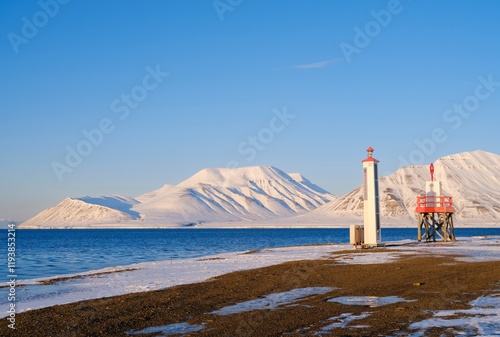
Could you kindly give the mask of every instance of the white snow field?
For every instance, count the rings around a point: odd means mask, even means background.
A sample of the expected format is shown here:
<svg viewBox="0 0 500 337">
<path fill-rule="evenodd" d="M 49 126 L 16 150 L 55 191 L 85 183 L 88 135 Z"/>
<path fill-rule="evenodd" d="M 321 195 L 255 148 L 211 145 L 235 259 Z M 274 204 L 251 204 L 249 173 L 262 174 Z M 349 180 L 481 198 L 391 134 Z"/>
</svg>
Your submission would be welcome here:
<svg viewBox="0 0 500 337">
<path fill-rule="evenodd" d="M 334 245 L 302 246 L 265 249 L 250 254 L 236 253 L 227 253 L 201 258 L 156 262 L 150 262 L 107 268 L 83 273 L 68 275 L 60 275 L 56 277 L 23 281 L 21 287 L 18 283 L 16 296 L 18 312 L 85 300 L 160 289 L 177 285 L 201 282 L 226 273 L 263 267 L 293 261 L 332 258 L 329 253 L 352 249 L 350 244 Z M 353 254 L 356 259 L 347 259 L 343 253 L 340 257 L 341 262 L 348 264 L 388 263 L 409 253 L 445 255 L 462 255 L 457 259 L 469 261 L 500 261 L 500 236 L 480 238 L 459 238 L 453 243 L 419 244 L 414 241 L 405 240 L 400 242 L 387 243 L 388 252 Z M 297 293 L 281 294 L 276 298 L 267 298 L 268 302 L 283 299 L 289 300 L 294 296 L 304 295 L 304 290 Z M 62 277 L 73 277 L 69 279 L 42 286 L 38 281 L 56 279 Z M 1 311 L 4 317 L 8 304 L 5 299 L 0 299 Z M 325 290 L 312 288 L 305 293 Z M 497 305 L 494 309 L 498 316 L 500 309 Z M 241 306 L 262 304 L 262 301 Z"/>
<path fill-rule="evenodd" d="M 469 303 L 473 308 L 465 310 L 445 310 L 433 312 L 435 317 L 411 324 L 409 328 L 418 331 L 409 335 L 412 337 L 420 337 L 426 335 L 426 330 L 433 327 L 449 328 L 454 335 L 467 336 L 500 336 L 500 293 L 487 296 L 481 296 Z"/>
<path fill-rule="evenodd" d="M 363 208 L 362 186 L 338 198 L 313 183 L 298 173 L 288 174 L 274 167 L 256 166 L 240 168 L 205 169 L 177 185 L 165 185 L 159 189 L 134 198 L 116 195 L 100 197 L 67 198 L 57 205 L 43 211 L 18 227 L 23 228 L 158 228 L 179 227 L 226 228 L 335 227 L 345 227 L 362 222 Z M 444 193 L 452 196 L 456 210 L 455 219 L 456 226 L 487 227 L 500 225 L 500 155 L 478 150 L 442 157 L 435 162 L 435 179 L 442 181 Z M 428 164 L 400 168 L 394 174 L 379 178 L 381 220 L 384 227 L 415 227 L 416 220 L 414 211 L 416 196 L 424 192 L 425 181 L 430 179 Z M 362 176 L 360 167 L 360 182 Z"/>
</svg>

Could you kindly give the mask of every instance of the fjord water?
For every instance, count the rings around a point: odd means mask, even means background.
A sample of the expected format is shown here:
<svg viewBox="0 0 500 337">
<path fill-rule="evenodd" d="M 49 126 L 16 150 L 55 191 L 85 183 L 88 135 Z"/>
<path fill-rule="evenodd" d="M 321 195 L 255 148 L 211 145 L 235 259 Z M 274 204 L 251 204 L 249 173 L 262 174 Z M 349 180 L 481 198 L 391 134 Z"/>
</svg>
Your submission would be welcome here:
<svg viewBox="0 0 500 337">
<path fill-rule="evenodd" d="M 349 228 L 334 228 L 330 229 L 120 229 L 16 230 L 17 275 L 19 280 L 82 272 L 113 266 L 123 266 L 140 262 L 192 258 L 230 252 L 298 245 L 334 243 L 347 243 L 349 239 Z M 384 242 L 411 239 L 416 240 L 417 228 L 392 228 L 383 230 L 382 237 Z M 454 231 L 457 237 L 492 235 L 500 235 L 500 228 L 459 228 Z M 2 230 L 2 241 L 7 243 L 7 231 Z"/>
</svg>

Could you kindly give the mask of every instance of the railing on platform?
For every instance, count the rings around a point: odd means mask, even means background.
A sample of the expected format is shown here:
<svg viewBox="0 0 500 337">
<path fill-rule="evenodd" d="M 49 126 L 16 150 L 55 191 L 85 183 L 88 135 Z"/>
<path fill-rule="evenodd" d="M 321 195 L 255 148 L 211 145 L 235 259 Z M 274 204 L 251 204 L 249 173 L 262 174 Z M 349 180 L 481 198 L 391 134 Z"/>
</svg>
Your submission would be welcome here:
<svg viewBox="0 0 500 337">
<path fill-rule="evenodd" d="M 444 211 L 449 212 L 453 212 L 454 210 L 453 204 L 453 200 L 451 196 L 430 196 L 425 195 L 421 196 L 417 196 L 416 207 L 416 211 L 420 213 L 435 212 Z"/>
<path fill-rule="evenodd" d="M 423 195 L 425 196 L 417 196 L 417 207 L 453 207 L 453 201 L 451 196 L 429 196 Z"/>
</svg>

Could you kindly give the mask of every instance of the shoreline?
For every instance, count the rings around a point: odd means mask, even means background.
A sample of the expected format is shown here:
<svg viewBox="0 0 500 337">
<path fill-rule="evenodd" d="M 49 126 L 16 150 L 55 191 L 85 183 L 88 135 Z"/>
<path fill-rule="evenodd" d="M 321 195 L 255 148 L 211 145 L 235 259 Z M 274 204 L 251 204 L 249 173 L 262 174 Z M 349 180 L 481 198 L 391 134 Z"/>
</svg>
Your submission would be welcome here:
<svg viewBox="0 0 500 337">
<path fill-rule="evenodd" d="M 203 225 L 190 226 L 158 225 L 134 226 L 111 226 L 107 225 L 99 226 L 80 226 L 62 227 L 58 226 L 52 227 L 23 227 L 17 226 L 15 230 L 54 230 L 58 229 L 62 230 L 73 229 L 83 230 L 84 229 L 132 229 L 136 230 L 143 229 L 181 229 L 185 230 L 210 229 L 349 229 L 350 224 L 334 225 L 284 225 L 280 226 L 276 225 L 251 225 L 231 226 L 227 226 L 219 224 L 207 224 Z M 474 225 L 460 225 L 457 229 L 489 229 L 496 228 L 500 229 L 500 223 L 486 223 L 488 224 Z M 417 230 L 416 222 L 415 224 L 404 226 L 385 226 L 381 229 L 408 229 L 413 228 Z"/>
<path fill-rule="evenodd" d="M 348 249 L 349 231 L 346 229 L 266 229 L 202 230 L 196 231 L 175 230 L 171 231 L 155 230 L 112 230 L 103 230 L 87 231 L 83 230 L 67 231 L 48 230 L 40 232 L 34 231 L 20 231 L 18 240 L 26 247 L 19 247 L 24 253 L 23 273 L 18 278 L 19 284 L 38 278 L 57 277 L 89 272 L 105 268 L 112 268 L 145 262 L 184 261 L 227 252 L 237 252 L 270 247 L 286 247 L 313 244 L 347 244 Z M 387 242 L 402 240 L 406 238 L 416 239 L 417 232 L 413 229 L 384 229 L 383 236 Z M 465 237 L 500 234 L 499 230 L 481 229 L 462 229 L 461 233 L 457 231 L 458 238 Z M 41 247 L 37 248 L 39 238 L 46 238 L 48 243 L 55 248 L 61 245 L 61 254 L 56 254 Z M 133 243 L 151 239 L 159 244 L 149 244 L 147 248 Z M 191 239 L 195 242 L 206 242 L 206 247 L 192 248 Z M 79 253 L 79 243 L 90 249 Z M 69 259 L 79 262 L 67 264 Z M 90 241 L 86 240 L 89 236 L 95 238 Z M 229 240 L 227 245 L 221 237 Z M 45 266 L 46 261 L 51 261 L 50 265 Z M 109 244 L 108 238 L 115 238 Z M 124 242 L 117 238 L 125 238 Z M 71 246 L 64 242 L 72 242 Z"/>
<path fill-rule="evenodd" d="M 27 285 L 32 285 L 41 282 L 45 282 L 59 278 L 77 278 L 86 277 L 102 273 L 119 272 L 129 269 L 138 269 L 143 268 L 138 266 L 153 265 L 169 263 L 181 263 L 184 261 L 206 261 L 215 259 L 219 259 L 219 256 L 226 256 L 243 255 L 248 254 L 249 250 L 234 250 L 236 251 L 216 252 L 205 255 L 190 257 L 180 257 L 161 260 L 155 260 L 129 263 L 105 266 L 98 268 L 80 271 L 28 278 L 18 280 L 18 284 L 22 286 Z M 338 251 L 339 249 L 344 250 L 348 250 L 352 248 L 351 244 L 346 241 L 344 242 L 329 242 L 308 244 L 298 244 L 259 248 L 252 250 L 252 252 L 271 251 L 275 251 L 298 248 L 311 247 L 323 247 L 327 250 Z M 440 239 L 435 242 L 418 242 L 415 238 L 403 239 L 396 241 L 386 241 L 382 247 L 391 248 L 396 248 L 403 245 L 417 247 L 420 245 L 433 245 L 443 243 Z M 456 243 L 461 242 L 466 242 L 475 239 L 479 240 L 500 238 L 500 234 L 493 234 L 468 236 L 458 236 Z M 297 260 L 296 256 L 282 262 Z M 444 244 L 453 247 L 454 242 L 449 242 Z M 4 286 L 0 284 L 0 289 L 8 286 L 6 281 Z M 209 230 L 217 230 L 217 228 L 212 228 Z"/>
</svg>

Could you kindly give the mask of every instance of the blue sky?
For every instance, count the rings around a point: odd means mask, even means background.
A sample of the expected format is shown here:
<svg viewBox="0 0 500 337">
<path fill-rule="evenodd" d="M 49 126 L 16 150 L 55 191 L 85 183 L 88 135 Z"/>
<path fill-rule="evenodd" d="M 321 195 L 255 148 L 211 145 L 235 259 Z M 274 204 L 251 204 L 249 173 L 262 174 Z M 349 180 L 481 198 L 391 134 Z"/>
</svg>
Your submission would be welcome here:
<svg viewBox="0 0 500 337">
<path fill-rule="evenodd" d="M 291 173 L 297 171 L 333 193 L 341 195 L 361 184 L 361 162 L 372 145 L 382 173 L 391 173 L 402 165 L 429 163 L 444 155 L 479 149 L 499 154 L 500 94 L 500 33 L 498 1 L 316 1 L 211 0 L 197 1 L 117 1 L 44 0 L 40 1 L 0 1 L 0 121 L 2 129 L 0 141 L 0 217 L 23 221 L 68 196 L 119 194 L 137 196 L 167 184 L 176 184 L 205 167 L 272 165 Z M 71 149 L 82 158 L 66 162 Z M 94 136 L 93 143 L 83 134 L 85 130 Z"/>
</svg>

